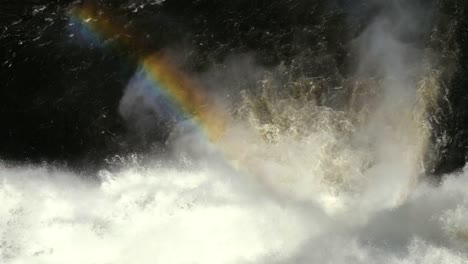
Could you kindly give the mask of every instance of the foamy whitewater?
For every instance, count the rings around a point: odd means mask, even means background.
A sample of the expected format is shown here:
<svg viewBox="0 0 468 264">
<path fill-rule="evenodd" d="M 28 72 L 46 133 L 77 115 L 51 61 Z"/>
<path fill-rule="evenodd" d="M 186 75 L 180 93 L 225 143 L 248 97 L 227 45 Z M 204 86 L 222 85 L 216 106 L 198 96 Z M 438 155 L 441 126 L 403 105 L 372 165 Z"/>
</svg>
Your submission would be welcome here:
<svg viewBox="0 0 468 264">
<path fill-rule="evenodd" d="M 162 164 L 138 164 L 134 159 L 126 168 L 114 173 L 102 170 L 99 182 L 86 180 L 81 176 L 57 170 L 37 167 L 21 168 L 1 167 L 0 198 L 2 204 L 0 208 L 0 261 L 4 263 L 232 263 L 468 263 L 467 247 L 468 243 L 468 172 L 447 176 L 439 187 L 421 182 L 410 189 L 398 175 L 398 170 L 386 174 L 384 179 L 370 181 L 357 192 L 344 192 L 330 191 L 329 185 L 320 182 L 312 176 L 300 183 L 279 179 L 271 189 L 246 174 L 233 171 L 229 166 L 198 161 L 194 163 L 182 158 L 177 166 L 166 166 Z M 298 171 L 298 163 L 289 163 L 268 164 L 271 169 Z M 314 160 L 300 169 L 316 166 Z M 402 200 L 401 192 L 409 192 Z"/>
</svg>

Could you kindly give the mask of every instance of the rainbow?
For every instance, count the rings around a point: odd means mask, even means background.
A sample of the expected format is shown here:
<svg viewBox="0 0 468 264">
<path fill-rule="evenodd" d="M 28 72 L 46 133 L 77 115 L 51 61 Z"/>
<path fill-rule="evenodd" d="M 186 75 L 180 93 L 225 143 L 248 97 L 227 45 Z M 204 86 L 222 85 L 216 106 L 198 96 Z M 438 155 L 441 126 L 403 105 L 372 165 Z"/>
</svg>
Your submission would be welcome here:
<svg viewBox="0 0 468 264">
<path fill-rule="evenodd" d="M 70 17 L 71 25 L 78 27 L 81 33 L 94 42 L 105 44 L 109 44 L 114 48 L 132 51 L 133 55 L 129 55 L 128 59 L 132 61 L 136 60 L 151 86 L 157 93 L 162 95 L 172 107 L 172 111 L 176 111 L 176 115 L 181 116 L 192 121 L 206 136 L 211 141 L 216 140 L 224 133 L 227 117 L 228 115 L 218 107 L 197 82 L 190 78 L 171 63 L 170 58 L 161 53 L 145 54 L 143 50 L 144 42 L 113 16 L 108 15 L 103 11 L 98 9 L 91 5 L 83 5 L 72 8 L 70 12 Z"/>
</svg>

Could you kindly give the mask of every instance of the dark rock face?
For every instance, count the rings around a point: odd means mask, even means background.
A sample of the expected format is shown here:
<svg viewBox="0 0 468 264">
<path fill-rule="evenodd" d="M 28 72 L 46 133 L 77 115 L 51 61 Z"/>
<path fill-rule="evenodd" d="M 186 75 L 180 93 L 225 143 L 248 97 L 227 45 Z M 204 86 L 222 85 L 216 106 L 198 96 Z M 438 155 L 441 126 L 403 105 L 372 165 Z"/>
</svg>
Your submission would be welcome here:
<svg viewBox="0 0 468 264">
<path fill-rule="evenodd" d="M 442 79 L 445 90 L 445 94 L 439 104 L 439 108 L 434 116 L 438 121 L 433 121 L 434 125 L 433 136 L 433 145 L 436 158 L 432 173 L 439 175 L 451 172 L 462 168 L 466 164 L 468 143 L 467 139 L 468 127 L 468 113 L 467 109 L 468 101 L 467 91 L 468 79 L 466 74 L 468 69 L 468 47 L 467 43 L 468 39 L 468 19 L 466 15 L 468 10 L 468 3 L 465 1 L 437 1 L 438 15 L 435 25 L 435 31 L 439 33 L 445 32 L 445 36 L 439 38 L 446 41 L 444 43 L 436 41 L 432 44 L 438 52 L 442 54 L 442 65 L 446 66 Z"/>
<path fill-rule="evenodd" d="M 200 72 L 216 63 L 221 63 L 232 54 L 253 53 L 258 64 L 270 67 L 281 64 L 292 65 L 298 57 L 303 58 L 296 69 L 299 74 L 315 76 L 341 75 L 344 79 L 352 70 L 353 57 L 350 53 L 350 43 L 385 5 L 380 1 L 354 1 L 340 0 L 332 1 L 242 0 L 230 1 L 208 0 L 167 0 L 158 5 L 155 1 L 134 0 L 120 1 L 46 1 L 38 0 L 22 1 L 4 0 L 1 7 L 0 30 L 0 49 L 2 56 L 0 63 L 1 88 L 0 93 L 0 158 L 13 161 L 39 162 L 43 161 L 64 163 L 76 168 L 98 166 L 106 156 L 118 153 L 144 150 L 151 142 L 164 142 L 168 128 L 162 127 L 143 140 L 139 139 L 126 127 L 117 110 L 124 89 L 137 67 L 136 62 L 128 59 L 128 51 L 112 52 L 79 40 L 70 28 L 68 14 L 70 6 L 90 3 L 104 10 L 112 10 L 113 14 L 146 38 L 142 52 L 147 53 L 175 46 L 184 51 L 180 57 L 187 72 Z M 454 69 L 445 79 L 448 101 L 441 102 L 438 125 L 434 132 L 434 142 L 445 134 L 450 139 L 435 148 L 437 164 L 432 171 L 438 175 L 464 166 L 467 145 L 468 97 L 465 90 L 468 80 L 465 74 L 468 66 L 468 37 L 465 1 L 452 0 L 439 3 L 435 1 L 420 1 L 434 6 L 440 23 L 453 25 L 452 29 L 439 28 L 443 31 L 455 30 L 452 46 L 460 51 Z M 406 36 L 411 41 L 425 42 L 430 36 L 424 34 L 420 36 Z"/>
</svg>

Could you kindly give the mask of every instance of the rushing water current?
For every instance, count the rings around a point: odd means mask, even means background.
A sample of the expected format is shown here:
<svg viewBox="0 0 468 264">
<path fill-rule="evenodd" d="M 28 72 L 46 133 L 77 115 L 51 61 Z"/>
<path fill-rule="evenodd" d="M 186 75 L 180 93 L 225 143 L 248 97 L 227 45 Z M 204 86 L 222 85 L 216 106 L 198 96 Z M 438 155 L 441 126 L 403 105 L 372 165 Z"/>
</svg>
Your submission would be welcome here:
<svg viewBox="0 0 468 264">
<path fill-rule="evenodd" d="M 436 179 L 429 175 L 439 147 L 449 141 L 448 135 L 435 133 L 440 102 L 446 102 L 447 89 L 441 80 L 449 67 L 450 52 L 439 48 L 450 44 L 451 38 L 428 26 L 435 12 L 425 10 L 413 1 L 375 1 L 363 1 L 382 7 L 346 45 L 350 68 L 343 74 L 330 54 L 324 36 L 314 48 L 267 67 L 255 60 L 261 55 L 247 52 L 230 54 L 220 62 L 210 64 L 189 74 L 183 71 L 182 45 L 162 48 L 156 53 L 142 52 L 152 40 L 149 33 L 137 41 L 136 34 L 109 13 L 93 5 L 94 1 L 78 1 L 61 9 L 68 48 L 96 51 L 79 65 L 92 64 L 99 51 L 103 57 L 122 56 L 122 63 L 134 70 L 133 77 L 125 78 L 122 96 L 106 113 L 114 113 L 135 137 L 152 142 L 147 137 L 159 129 L 168 135 L 160 145 L 150 145 L 139 154 L 111 155 L 97 173 L 71 170 L 51 165 L 14 165 L 6 161 L 0 161 L 0 264 L 164 264 L 195 263 L 199 264 L 276 263 L 390 263 L 395 264 L 426 263 L 443 264 L 468 263 L 468 168 Z M 156 8 L 167 1 L 130 1 L 125 12 L 151 17 L 145 6 Z M 62 99 L 80 96 L 81 86 L 77 85 L 58 100 L 57 112 L 61 113 Z M 51 6 L 36 7 L 32 15 L 47 13 Z M 54 110 L 39 98 L 30 105 Z M 86 84 L 98 86 L 101 77 L 96 70 L 96 79 Z M 89 119 L 107 122 L 105 113 Z M 52 121 L 38 125 L 37 129 L 55 126 Z M 259 32 L 268 40 L 277 37 L 268 32 Z M 361 11 L 345 5 L 350 15 Z M 301 71 L 301 65 L 312 65 L 309 72 Z M 319 23 L 313 30 L 321 31 L 328 28 Z M 85 73 L 73 80 L 92 78 Z M 3 35 L 14 38 L 6 26 Z M 57 142 L 39 144 L 46 149 Z M 82 66 L 65 71 L 81 72 Z M 18 21 L 8 26 L 12 28 L 24 22 Z"/>
<path fill-rule="evenodd" d="M 288 157 L 293 161 L 283 161 L 265 158 L 272 173 L 305 173 L 298 179 L 283 177 L 272 179 L 268 189 L 265 183 L 222 164 L 213 165 L 214 161 L 195 164 L 184 159 L 176 166 L 129 163 L 128 167 L 115 172 L 101 171 L 99 181 L 87 181 L 72 173 L 39 167 L 1 168 L 0 198 L 2 202 L 0 209 L 0 259 L 5 263 L 256 263 L 468 263 L 468 195 L 466 191 L 468 173 L 447 176 L 439 186 L 423 183 L 411 184 L 399 174 L 398 164 L 389 163 L 387 168 L 373 173 L 375 178 L 367 181 L 355 180 L 360 192 L 336 190 L 333 186 L 314 177 L 314 168 L 320 160 L 310 160 L 308 165 L 300 158 Z"/>
</svg>

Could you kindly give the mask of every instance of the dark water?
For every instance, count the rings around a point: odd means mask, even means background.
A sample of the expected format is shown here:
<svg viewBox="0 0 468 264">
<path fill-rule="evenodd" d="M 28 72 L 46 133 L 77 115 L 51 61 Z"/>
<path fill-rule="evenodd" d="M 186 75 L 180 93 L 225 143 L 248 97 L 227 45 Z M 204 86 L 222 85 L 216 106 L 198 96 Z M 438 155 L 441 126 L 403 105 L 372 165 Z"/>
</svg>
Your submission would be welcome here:
<svg viewBox="0 0 468 264">
<path fill-rule="evenodd" d="M 283 65 L 290 70 L 290 78 L 319 78 L 326 87 L 345 87 L 336 93 L 327 88 L 317 92 L 318 104 L 344 110 L 349 102 L 350 88 L 343 84 L 345 79 L 355 74 L 356 54 L 353 47 L 355 40 L 379 14 L 388 12 L 402 1 L 288 1 L 217 1 L 213 0 L 189 1 L 172 0 L 162 1 L 79 1 L 13 1 L 3 0 L 1 4 L 1 55 L 0 77 L 2 81 L 0 112 L 2 128 L 0 132 L 0 157 L 5 160 L 23 162 L 53 162 L 81 169 L 100 166 L 105 157 L 120 154 L 148 151 L 151 146 L 163 148 L 172 126 L 162 123 L 156 127 L 134 129 L 121 118 L 117 110 L 126 85 L 138 66 L 136 62 L 126 59 L 131 50 L 112 51 L 82 39 L 70 28 L 69 11 L 72 6 L 92 3 L 103 10 L 112 11 L 116 17 L 145 37 L 147 41 L 140 52 L 147 53 L 162 50 L 172 51 L 178 62 L 185 71 L 197 76 L 212 68 L 228 64 L 231 58 L 247 54 L 248 59 L 268 70 Z M 465 92 L 466 80 L 467 33 L 466 4 L 462 1 L 450 0 L 446 1 L 411 1 L 402 8 L 422 9 L 418 26 L 404 25 L 398 37 L 404 42 L 422 49 L 431 49 L 438 57 L 444 91 L 433 114 L 432 147 L 428 152 L 431 173 L 440 174 L 464 167 L 467 146 L 466 127 L 468 115 L 465 105 L 468 99 Z M 229 87 L 235 96 L 242 89 L 255 90 L 257 78 L 254 74 L 240 73 L 239 82 L 241 87 Z"/>
</svg>

